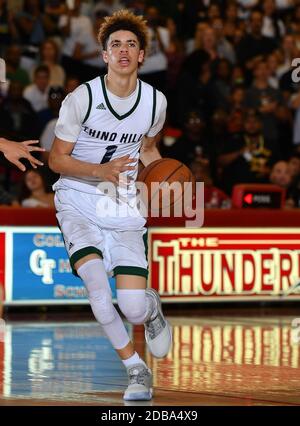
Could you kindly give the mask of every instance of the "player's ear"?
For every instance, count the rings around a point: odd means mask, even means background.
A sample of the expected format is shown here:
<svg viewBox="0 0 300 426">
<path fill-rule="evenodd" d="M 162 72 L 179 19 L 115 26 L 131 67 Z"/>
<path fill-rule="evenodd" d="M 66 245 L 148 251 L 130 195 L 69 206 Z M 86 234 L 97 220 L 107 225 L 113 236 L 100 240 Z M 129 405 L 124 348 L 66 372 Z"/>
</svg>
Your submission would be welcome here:
<svg viewBox="0 0 300 426">
<path fill-rule="evenodd" d="M 108 62 L 108 58 L 107 51 L 105 50 L 102 51 L 102 56 L 105 63 L 107 64 Z"/>
<path fill-rule="evenodd" d="M 145 53 L 145 51 L 144 50 L 140 50 L 138 60 L 139 63 L 142 63 L 144 59 Z"/>
</svg>

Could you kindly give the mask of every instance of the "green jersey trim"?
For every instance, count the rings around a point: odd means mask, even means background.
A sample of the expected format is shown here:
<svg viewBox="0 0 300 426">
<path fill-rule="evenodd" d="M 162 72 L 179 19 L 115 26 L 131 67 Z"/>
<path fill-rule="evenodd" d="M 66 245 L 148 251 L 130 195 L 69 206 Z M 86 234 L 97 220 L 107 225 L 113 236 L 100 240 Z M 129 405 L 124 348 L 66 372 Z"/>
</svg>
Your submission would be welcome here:
<svg viewBox="0 0 300 426">
<path fill-rule="evenodd" d="M 140 101 L 141 95 L 141 82 L 142 81 L 138 80 L 139 85 L 138 90 L 138 94 L 137 99 L 131 110 L 126 113 L 122 115 L 119 115 L 113 108 L 109 101 L 107 93 L 105 84 L 104 75 L 103 75 L 101 76 L 100 76 L 103 93 L 106 104 L 111 113 L 119 120 L 126 118 L 134 112 L 138 105 Z"/>
<path fill-rule="evenodd" d="M 88 118 L 89 117 L 92 105 L 92 93 L 90 85 L 88 83 L 84 83 L 86 86 L 88 90 L 89 99 L 89 103 L 87 112 L 83 121 L 84 124 Z"/>
<path fill-rule="evenodd" d="M 157 98 L 156 91 L 156 90 L 153 86 L 153 104 L 152 117 L 150 129 L 153 125 L 155 120 L 156 108 Z"/>
</svg>

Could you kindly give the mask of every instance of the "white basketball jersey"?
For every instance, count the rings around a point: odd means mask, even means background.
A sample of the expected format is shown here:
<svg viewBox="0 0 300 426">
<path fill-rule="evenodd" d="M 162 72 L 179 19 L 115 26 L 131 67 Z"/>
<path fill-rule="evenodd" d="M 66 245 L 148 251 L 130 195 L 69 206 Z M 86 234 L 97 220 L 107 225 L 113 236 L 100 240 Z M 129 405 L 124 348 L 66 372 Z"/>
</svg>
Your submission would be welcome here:
<svg viewBox="0 0 300 426">
<path fill-rule="evenodd" d="M 106 90 L 104 76 L 100 76 L 86 83 L 89 95 L 89 105 L 88 110 L 82 124 L 81 130 L 71 155 L 75 159 L 95 164 L 103 164 L 114 159 L 127 155 L 138 160 L 142 139 L 149 131 L 154 122 L 156 107 L 156 90 L 147 83 L 137 80 L 138 88 L 138 93 L 136 101 L 133 107 L 126 113 L 120 116 L 116 112 L 111 105 Z M 63 175 L 55 185 L 56 189 L 62 186 L 66 186 L 81 191 L 95 194 L 95 190 L 99 182 L 92 179 L 87 179 Z M 133 171 L 123 172 L 135 181 L 137 174 L 137 168 Z"/>
</svg>

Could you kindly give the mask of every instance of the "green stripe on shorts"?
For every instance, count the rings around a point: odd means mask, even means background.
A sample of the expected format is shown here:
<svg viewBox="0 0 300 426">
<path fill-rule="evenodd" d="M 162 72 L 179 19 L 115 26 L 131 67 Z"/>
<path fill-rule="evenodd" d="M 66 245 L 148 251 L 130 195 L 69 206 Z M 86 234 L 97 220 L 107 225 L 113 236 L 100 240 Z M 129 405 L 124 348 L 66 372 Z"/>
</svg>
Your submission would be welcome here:
<svg viewBox="0 0 300 426">
<path fill-rule="evenodd" d="M 92 246 L 88 246 L 77 251 L 71 255 L 70 260 L 70 264 L 74 275 L 78 276 L 74 266 L 77 261 L 90 254 L 96 254 L 103 258 L 102 252 L 98 249 L 97 248 Z"/>
</svg>

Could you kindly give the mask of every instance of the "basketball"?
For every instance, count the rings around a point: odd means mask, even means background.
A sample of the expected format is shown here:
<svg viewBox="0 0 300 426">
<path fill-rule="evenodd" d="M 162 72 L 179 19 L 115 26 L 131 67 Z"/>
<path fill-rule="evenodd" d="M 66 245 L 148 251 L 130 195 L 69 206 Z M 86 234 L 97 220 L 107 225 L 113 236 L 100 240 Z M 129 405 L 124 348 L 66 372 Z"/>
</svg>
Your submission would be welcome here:
<svg viewBox="0 0 300 426">
<path fill-rule="evenodd" d="M 143 169 L 139 174 L 137 180 L 146 184 L 148 194 L 142 194 L 143 203 L 148 203 L 148 208 L 154 210 L 158 209 L 161 213 L 164 208 L 173 208 L 183 201 L 183 195 L 186 188 L 184 183 L 192 183 L 194 186 L 195 180 L 193 174 L 189 168 L 184 164 L 177 160 L 169 158 L 163 158 L 153 162 Z M 164 192 L 164 189 L 169 185 L 177 183 L 179 190 L 178 192 Z"/>
</svg>

